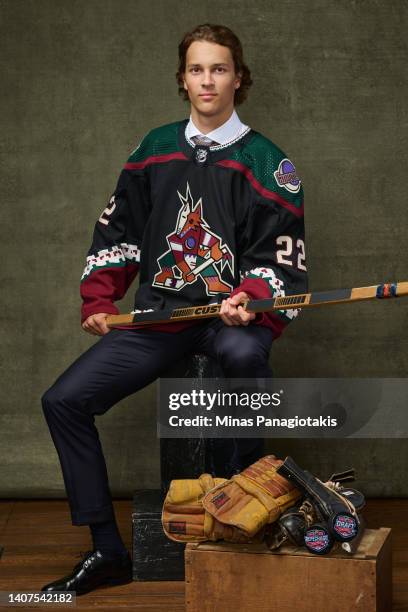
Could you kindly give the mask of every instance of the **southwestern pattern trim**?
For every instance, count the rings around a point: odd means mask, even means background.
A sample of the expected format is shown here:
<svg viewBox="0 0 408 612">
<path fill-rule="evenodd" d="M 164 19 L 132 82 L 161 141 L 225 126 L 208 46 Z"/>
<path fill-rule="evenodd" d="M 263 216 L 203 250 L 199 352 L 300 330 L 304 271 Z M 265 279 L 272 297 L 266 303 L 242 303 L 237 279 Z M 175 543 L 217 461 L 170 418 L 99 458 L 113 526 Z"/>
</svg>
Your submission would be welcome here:
<svg viewBox="0 0 408 612">
<path fill-rule="evenodd" d="M 285 295 L 284 284 L 282 280 L 277 277 L 273 269 L 264 267 L 259 267 L 244 273 L 244 277 L 249 278 L 260 278 L 267 282 L 274 298 L 279 297 L 284 297 Z M 300 312 L 300 309 L 278 310 L 278 312 L 281 317 L 292 320 L 298 316 Z"/>
<path fill-rule="evenodd" d="M 127 261 L 134 263 L 140 263 L 141 250 L 138 246 L 126 243 L 120 243 L 120 245 L 115 245 L 109 248 L 100 250 L 95 254 L 88 256 L 86 260 L 86 265 L 80 281 L 82 281 L 86 278 L 96 269 L 114 266 L 125 266 Z"/>
</svg>

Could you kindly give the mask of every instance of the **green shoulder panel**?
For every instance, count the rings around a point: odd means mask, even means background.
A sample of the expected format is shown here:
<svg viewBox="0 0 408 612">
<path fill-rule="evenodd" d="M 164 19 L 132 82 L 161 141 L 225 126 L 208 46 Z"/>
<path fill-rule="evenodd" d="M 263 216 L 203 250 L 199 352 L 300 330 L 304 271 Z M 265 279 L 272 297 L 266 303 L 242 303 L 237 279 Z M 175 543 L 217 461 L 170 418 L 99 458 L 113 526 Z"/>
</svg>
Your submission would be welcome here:
<svg viewBox="0 0 408 612">
<path fill-rule="evenodd" d="M 260 185 L 268 190 L 278 194 L 283 198 L 298 207 L 301 207 L 303 199 L 303 190 L 300 177 L 298 177 L 295 166 L 282 150 L 277 147 L 273 142 L 258 132 L 254 132 L 253 136 L 246 145 L 237 150 L 231 155 L 231 159 L 243 165 L 251 170 L 253 176 Z"/>
<path fill-rule="evenodd" d="M 128 160 L 128 163 L 142 162 L 149 157 L 154 156 L 170 154 L 180 150 L 178 142 L 178 129 L 181 122 L 179 121 L 158 127 L 152 130 L 144 137 L 140 143 L 132 152 Z"/>
</svg>

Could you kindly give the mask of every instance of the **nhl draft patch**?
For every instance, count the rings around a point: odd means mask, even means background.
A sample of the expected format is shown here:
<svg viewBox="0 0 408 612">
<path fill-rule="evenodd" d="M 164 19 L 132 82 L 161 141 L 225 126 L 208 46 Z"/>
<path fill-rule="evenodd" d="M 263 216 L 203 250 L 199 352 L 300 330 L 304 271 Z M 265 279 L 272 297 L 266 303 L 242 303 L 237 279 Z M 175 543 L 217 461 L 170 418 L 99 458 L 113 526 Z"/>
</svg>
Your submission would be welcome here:
<svg viewBox="0 0 408 612">
<path fill-rule="evenodd" d="M 300 189 L 301 185 L 301 181 L 297 175 L 295 167 L 293 163 L 289 159 L 285 158 L 280 162 L 278 169 L 274 172 L 274 176 L 277 183 L 280 187 L 285 189 L 291 193 L 298 193 Z"/>
</svg>

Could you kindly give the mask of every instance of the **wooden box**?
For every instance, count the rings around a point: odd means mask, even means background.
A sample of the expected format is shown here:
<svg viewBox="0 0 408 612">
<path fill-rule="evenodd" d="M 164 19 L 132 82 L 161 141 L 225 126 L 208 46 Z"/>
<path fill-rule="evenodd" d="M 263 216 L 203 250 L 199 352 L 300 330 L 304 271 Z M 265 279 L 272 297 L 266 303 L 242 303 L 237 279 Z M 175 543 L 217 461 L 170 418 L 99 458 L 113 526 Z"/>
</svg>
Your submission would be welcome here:
<svg viewBox="0 0 408 612">
<path fill-rule="evenodd" d="M 304 549 L 286 546 L 275 552 L 269 551 L 264 544 L 243 545 L 223 543 L 188 543 L 185 550 L 186 612 L 350 612 L 354 611 L 375 612 L 392 612 L 392 600 L 391 529 L 381 528 L 377 530 L 366 529 L 354 556 L 338 550 L 323 556 L 313 555 Z"/>
<path fill-rule="evenodd" d="M 133 580 L 138 581 L 184 581 L 184 552 L 185 544 L 175 542 L 167 538 L 163 530 L 161 522 L 161 514 L 164 496 L 160 490 L 141 490 L 134 492 L 132 517 L 133 565 Z"/>
</svg>

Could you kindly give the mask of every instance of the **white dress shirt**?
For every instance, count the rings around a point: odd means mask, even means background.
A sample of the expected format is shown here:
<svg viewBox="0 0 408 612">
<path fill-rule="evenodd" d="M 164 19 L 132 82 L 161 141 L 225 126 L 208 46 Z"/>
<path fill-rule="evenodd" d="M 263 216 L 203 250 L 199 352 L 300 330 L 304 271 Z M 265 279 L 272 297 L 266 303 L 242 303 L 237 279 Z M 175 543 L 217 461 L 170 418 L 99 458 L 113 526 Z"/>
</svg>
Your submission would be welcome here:
<svg viewBox="0 0 408 612">
<path fill-rule="evenodd" d="M 219 145 L 225 145 L 235 140 L 244 133 L 248 131 L 249 127 L 241 122 L 235 109 L 229 119 L 219 127 L 204 135 L 195 125 L 192 119 L 191 115 L 188 123 L 185 129 L 185 136 L 193 147 L 194 143 L 191 139 L 196 136 L 204 136 L 209 139 L 212 140 Z"/>
</svg>

